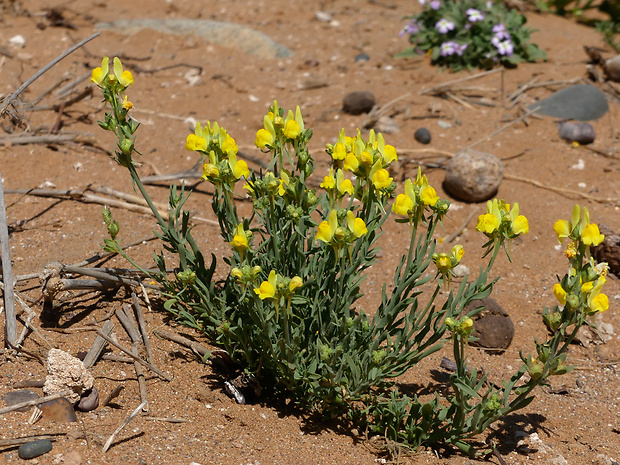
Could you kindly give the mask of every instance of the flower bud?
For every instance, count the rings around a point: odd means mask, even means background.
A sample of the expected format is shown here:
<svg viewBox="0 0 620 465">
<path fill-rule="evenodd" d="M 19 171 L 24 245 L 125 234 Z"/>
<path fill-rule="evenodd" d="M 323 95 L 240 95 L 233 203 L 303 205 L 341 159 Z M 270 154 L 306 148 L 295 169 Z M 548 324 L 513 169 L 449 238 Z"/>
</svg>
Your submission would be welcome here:
<svg viewBox="0 0 620 465">
<path fill-rule="evenodd" d="M 119 147 L 123 153 L 124 154 L 128 156 L 132 153 L 134 147 L 134 143 L 133 139 L 125 138 L 119 143 Z"/>
</svg>

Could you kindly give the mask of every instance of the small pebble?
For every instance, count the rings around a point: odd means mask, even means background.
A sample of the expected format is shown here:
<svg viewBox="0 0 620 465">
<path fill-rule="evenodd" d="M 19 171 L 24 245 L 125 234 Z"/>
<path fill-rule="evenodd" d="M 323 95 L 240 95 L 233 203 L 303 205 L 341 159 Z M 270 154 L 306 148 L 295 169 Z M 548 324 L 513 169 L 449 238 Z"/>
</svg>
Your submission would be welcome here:
<svg viewBox="0 0 620 465">
<path fill-rule="evenodd" d="M 83 394 L 76 407 L 79 411 L 86 412 L 94 410 L 99 406 L 99 400 L 98 391 L 94 386 L 91 390 L 87 391 Z"/>
<path fill-rule="evenodd" d="M 23 444 L 19 447 L 18 452 L 19 457 L 25 460 L 34 458 L 40 456 L 49 452 L 52 450 L 53 446 L 52 442 L 48 439 L 42 439 Z"/>
<path fill-rule="evenodd" d="M 503 179 L 503 165 L 500 159 L 491 154 L 469 149 L 458 153 L 452 157 L 446 166 L 444 186 L 447 192 L 460 199 L 469 202 L 478 202 L 487 200 L 495 195 Z"/>
<path fill-rule="evenodd" d="M 369 61 L 370 57 L 365 53 L 359 53 L 355 58 L 355 62 L 364 62 Z"/>
<path fill-rule="evenodd" d="M 562 122 L 558 124 L 558 131 L 561 138 L 571 142 L 577 142 L 582 145 L 586 145 L 592 143 L 595 139 L 595 131 L 591 124 L 586 122 Z"/>
<path fill-rule="evenodd" d="M 345 113 L 353 115 L 359 115 L 363 113 L 367 113 L 371 111 L 376 102 L 374 94 L 368 91 L 355 91 L 346 95 L 343 100 L 343 106 L 342 108 Z"/>
<path fill-rule="evenodd" d="M 431 135 L 430 131 L 426 128 L 422 127 L 422 128 L 417 129 L 414 135 L 415 140 L 422 144 L 429 144 L 431 141 Z"/>
<path fill-rule="evenodd" d="M 43 417 L 49 420 L 61 423 L 77 422 L 77 417 L 72 404 L 68 399 L 63 397 L 58 399 L 52 400 L 44 403 L 39 406 L 43 413 Z"/>
<path fill-rule="evenodd" d="M 619 54 L 605 62 L 604 69 L 606 73 L 608 78 L 613 81 L 620 82 L 620 54 Z"/>
<path fill-rule="evenodd" d="M 474 323 L 472 335 L 478 339 L 472 345 L 484 347 L 490 349 L 496 349 L 500 352 L 505 349 L 508 348 L 514 336 L 514 325 L 508 314 L 498 302 L 488 296 L 487 298 L 472 301 L 466 306 L 465 310 L 466 314 L 481 306 L 485 308 L 473 317 Z"/>
<path fill-rule="evenodd" d="M 447 121 L 442 120 L 438 120 L 437 123 L 442 129 L 448 129 L 453 127 L 455 126 L 451 123 Z"/>
</svg>

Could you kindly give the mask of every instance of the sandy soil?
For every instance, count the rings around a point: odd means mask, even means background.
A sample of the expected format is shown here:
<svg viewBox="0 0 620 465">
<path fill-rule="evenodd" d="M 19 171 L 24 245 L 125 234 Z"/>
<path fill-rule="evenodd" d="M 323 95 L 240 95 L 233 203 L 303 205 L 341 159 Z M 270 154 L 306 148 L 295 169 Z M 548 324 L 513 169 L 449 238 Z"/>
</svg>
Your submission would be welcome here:
<svg viewBox="0 0 620 465">
<path fill-rule="evenodd" d="M 371 90 L 381 105 L 400 98 L 391 108 L 400 130 L 386 139 L 400 151 L 399 180 L 412 175 L 419 160 L 434 161 L 480 140 L 522 114 L 524 106 L 568 84 L 531 88 L 513 108 L 505 99 L 526 82 L 568 81 L 587 77 L 584 45 L 604 46 L 597 32 L 562 18 L 528 14 L 534 41 L 547 51 L 550 60 L 484 76 L 463 84 L 479 88 L 466 94 L 486 97 L 494 106 L 464 105 L 422 93 L 439 84 L 465 77 L 431 67 L 426 57 L 401 61 L 392 57 L 408 45 L 398 34 L 404 16 L 417 10 L 417 3 L 404 0 L 373 2 L 359 0 L 305 1 L 177 0 L 41 1 L 22 1 L 19 15 L 5 10 L 0 30 L 0 93 L 10 93 L 56 55 L 94 32 L 96 22 L 142 18 L 187 18 L 231 21 L 259 30 L 296 53 L 284 59 L 261 58 L 193 36 L 172 36 L 148 30 L 129 35 L 107 31 L 45 74 L 22 94 L 22 102 L 36 106 L 18 108 L 33 133 L 46 134 L 60 122 L 60 133 L 84 132 L 94 135 L 94 147 L 77 142 L 0 145 L 0 166 L 7 197 L 14 274 L 40 273 L 48 262 L 78 263 L 99 251 L 104 233 L 100 204 L 11 194 L 9 190 L 38 188 L 79 189 L 100 185 L 132 193 L 129 177 L 98 148 L 110 149 L 114 141 L 95 124 L 104 114 L 97 92 L 60 112 L 52 108 L 91 86 L 87 80 L 74 87 L 73 93 L 59 98 L 56 91 L 72 80 L 90 73 L 104 55 L 119 55 L 134 72 L 135 84 L 130 90 L 135 116 L 142 122 L 137 147 L 143 153 L 141 175 L 189 170 L 197 159 L 183 148 L 190 128 L 186 118 L 216 121 L 228 129 L 246 154 L 261 156 L 252 145 L 266 108 L 276 98 L 285 109 L 301 105 L 306 125 L 315 129 L 311 148 L 321 170 L 328 166 L 323 146 L 333 141 L 343 126 L 349 133 L 364 124 L 364 116 L 350 116 L 340 112 L 343 95 L 354 90 Z M 269 398 L 255 405 L 238 405 L 223 393 L 221 379 L 191 352 L 171 342 L 151 337 L 156 365 L 174 378 L 170 383 L 147 374 L 151 417 L 184 419 L 180 424 L 137 417 L 104 455 L 100 445 L 140 402 L 133 365 L 101 360 L 92 370 L 102 398 L 120 383 L 126 387 L 113 406 L 80 415 L 78 424 L 58 424 L 45 419 L 28 426 L 29 412 L 4 414 L 0 426 L 1 438 L 67 431 L 37 463 L 80 463 L 155 464 L 372 464 L 390 460 L 358 431 L 292 410 Z M 519 350 L 533 351 L 533 339 L 546 337 L 540 314 L 544 306 L 555 305 L 551 289 L 566 264 L 552 229 L 555 219 L 568 217 L 575 201 L 590 208 L 592 219 L 620 232 L 619 148 L 619 106 L 611 102 L 609 114 L 593 123 L 598 137 L 592 146 L 573 148 L 559 138 L 553 118 L 528 118 L 476 146 L 503 159 L 506 176 L 497 196 L 519 204 L 530 223 L 530 233 L 514 244 L 512 265 L 503 257 L 494 271 L 502 277 L 493 293 L 515 322 L 516 334 L 510 349 L 500 356 L 472 350 L 472 361 L 498 381 L 519 367 Z M 607 283 L 611 307 L 601 318 L 617 330 L 607 343 L 572 347 L 568 361 L 577 367 L 571 374 L 553 379 L 550 388 L 538 389 L 534 403 L 489 429 L 503 459 L 491 456 L 489 463 L 609 464 L 620 459 L 620 329 L 617 324 L 620 284 L 614 276 Z M 74 354 L 89 349 L 96 335 L 85 328 L 131 299 L 123 292 L 70 297 L 55 308 L 61 333 L 34 319 L 48 343 Z M 402 225 L 388 224 L 379 261 L 371 269 L 364 304 L 369 313 L 376 304 L 385 275 L 391 275 L 406 240 Z M 0 357 L 0 395 L 13 390 L 15 382 L 45 378 L 45 368 L 36 359 L 5 353 Z M 124 242 L 130 243 L 150 236 L 155 224 L 151 217 L 116 208 Z M 402 464 L 466 464 L 474 461 L 451 451 L 425 450 L 399 457 Z M 413 392 L 435 382 L 441 351 L 398 381 Z M 484 241 L 471 222 L 457 239 L 468 251 L 465 262 L 473 271 L 481 264 L 476 252 Z M 166 328 L 204 342 L 200 335 L 172 323 L 163 312 L 149 311 L 146 315 L 149 332 Z M 484 205 L 455 202 L 445 234 L 455 232 L 470 214 L 484 212 Z M 200 222 L 194 232 L 206 249 L 220 255 L 226 251 L 214 226 Z M 200 216 L 211 219 L 209 187 L 201 184 L 188 207 Z M 160 245 L 152 241 L 131 249 L 146 264 Z M 20 282 L 17 289 L 34 300 L 41 297 L 37 279 Z M 49 348 L 40 336 L 29 335 L 24 349 L 42 355 Z M 413 140 L 413 133 L 422 125 L 430 130 L 434 140 L 426 148 Z M 426 170 L 442 197 L 443 170 Z M 0 452 L 3 463 L 19 463 L 16 448 Z M 148 187 L 154 199 L 167 199 L 167 185 Z M 21 134 L 25 131 L 6 118 L 1 123 L 5 133 Z M 11 47 L 8 39 L 20 34 L 26 39 L 24 48 Z M 54 23 L 46 13 L 53 6 L 64 20 Z M 131 343 L 117 322 L 116 335 L 123 345 Z M 332 23 L 316 20 L 316 11 L 330 13 Z M 367 62 L 354 62 L 360 52 L 370 56 Z M 127 266 L 120 260 L 110 260 L 106 266 Z M 438 121 L 450 122 L 452 127 L 440 128 Z M 191 80 L 197 66 L 199 81 Z M 40 313 L 40 301 L 31 305 Z"/>
</svg>

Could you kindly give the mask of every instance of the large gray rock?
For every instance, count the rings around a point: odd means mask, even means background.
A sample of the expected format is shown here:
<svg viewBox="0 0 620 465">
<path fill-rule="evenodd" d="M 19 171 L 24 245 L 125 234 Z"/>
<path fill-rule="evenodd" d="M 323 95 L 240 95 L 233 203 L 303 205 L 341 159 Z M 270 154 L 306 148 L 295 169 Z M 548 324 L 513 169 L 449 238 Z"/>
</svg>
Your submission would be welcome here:
<svg viewBox="0 0 620 465">
<path fill-rule="evenodd" d="M 448 193 L 459 199 L 469 202 L 478 202 L 487 200 L 494 196 L 503 178 L 503 165 L 501 160 L 494 155 L 470 149 L 456 153 L 446 166 L 444 188 Z"/>
<path fill-rule="evenodd" d="M 568 120 L 573 120 L 586 121 L 598 119 L 607 113 L 608 109 L 608 104 L 604 94 L 597 88 L 593 86 L 585 84 L 580 84 L 568 87 L 556 92 L 547 98 L 529 105 L 530 110 L 536 109 L 535 113 L 542 115 L 556 117 Z"/>
<path fill-rule="evenodd" d="M 233 23 L 208 20 L 186 19 L 120 19 L 115 21 L 98 23 L 95 27 L 99 30 L 112 30 L 119 33 L 133 34 L 144 29 L 152 29 L 166 34 L 179 35 L 198 35 L 208 43 L 229 47 L 262 58 L 272 59 L 289 57 L 294 54 L 290 49 L 276 42 L 266 35 L 249 27 Z"/>
</svg>

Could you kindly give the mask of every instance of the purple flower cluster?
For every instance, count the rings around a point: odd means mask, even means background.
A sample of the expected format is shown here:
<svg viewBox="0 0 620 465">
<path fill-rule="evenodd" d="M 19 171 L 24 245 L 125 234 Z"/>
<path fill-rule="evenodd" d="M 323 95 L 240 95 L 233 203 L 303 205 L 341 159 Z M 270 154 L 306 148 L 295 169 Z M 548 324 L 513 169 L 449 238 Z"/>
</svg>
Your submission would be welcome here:
<svg viewBox="0 0 620 465">
<path fill-rule="evenodd" d="M 482 21 L 485 17 L 485 16 L 482 12 L 478 10 L 473 8 L 469 8 L 466 12 L 469 21 L 473 23 L 473 22 Z"/>
<path fill-rule="evenodd" d="M 514 46 L 511 40 L 510 41 L 511 37 L 503 23 L 500 23 L 492 27 L 492 32 L 494 33 L 494 37 L 491 39 L 491 43 L 495 46 L 499 54 L 505 56 L 511 56 L 514 50 Z"/>
<path fill-rule="evenodd" d="M 442 18 L 436 23 L 435 27 L 441 34 L 445 34 L 450 31 L 454 30 L 455 26 L 455 23 L 447 20 L 448 19 Z"/>
<path fill-rule="evenodd" d="M 468 44 L 459 44 L 453 41 L 448 41 L 443 43 L 440 47 L 440 52 L 441 56 L 446 56 L 455 55 L 462 56 L 464 51 L 468 46 Z"/>
<path fill-rule="evenodd" d="M 430 0 L 432 1 L 424 0 L 418 0 L 420 4 L 420 5 L 424 5 L 428 4 L 433 10 L 439 10 L 440 6 L 441 8 L 442 2 L 439 0 Z"/>
<path fill-rule="evenodd" d="M 416 34 L 420 31 L 421 27 L 421 25 L 416 19 L 412 19 L 405 25 L 401 31 L 400 30 L 399 36 L 403 36 L 404 34 L 408 34 L 412 35 Z"/>
</svg>

